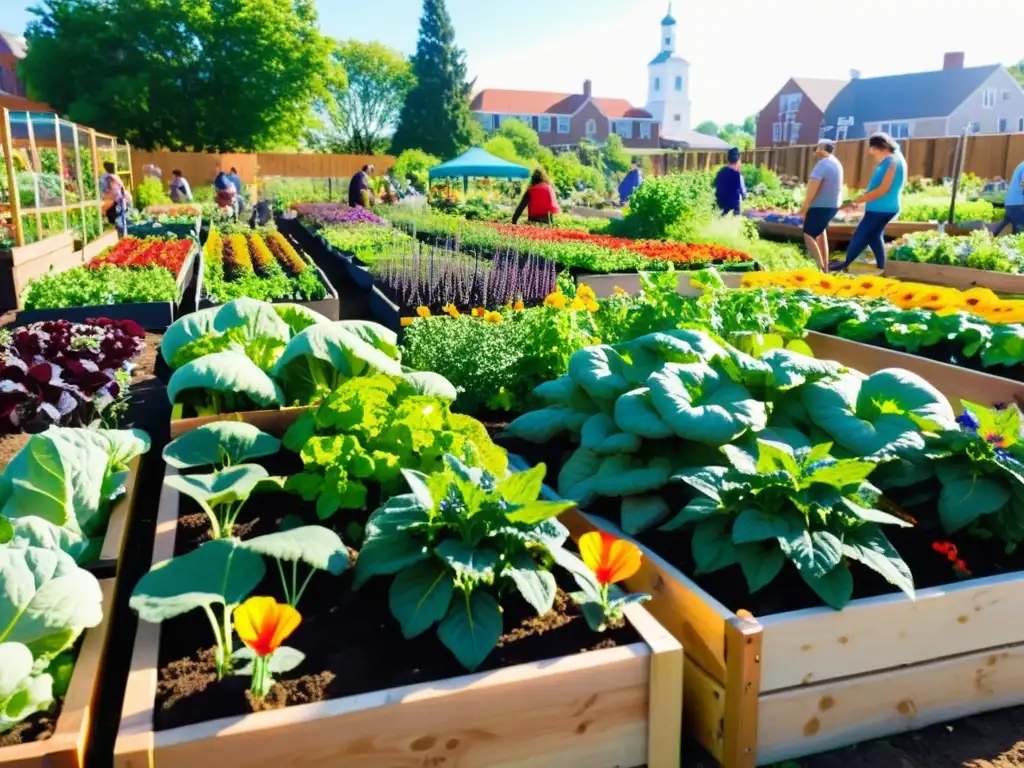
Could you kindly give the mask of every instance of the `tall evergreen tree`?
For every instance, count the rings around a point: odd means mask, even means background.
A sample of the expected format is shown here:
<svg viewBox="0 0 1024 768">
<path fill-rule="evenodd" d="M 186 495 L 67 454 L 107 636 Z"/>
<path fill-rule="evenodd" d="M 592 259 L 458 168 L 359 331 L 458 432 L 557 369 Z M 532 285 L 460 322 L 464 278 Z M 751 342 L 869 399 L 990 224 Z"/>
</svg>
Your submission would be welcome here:
<svg viewBox="0 0 1024 768">
<path fill-rule="evenodd" d="M 469 97 L 472 85 L 466 81 L 465 53 L 455 45 L 453 27 L 444 0 L 424 0 L 416 53 L 412 61 L 416 85 L 407 97 L 392 142 L 392 153 L 397 154 L 407 149 L 420 149 L 443 158 L 449 158 L 466 148 L 471 140 L 471 123 L 473 119 L 469 107 Z"/>
</svg>

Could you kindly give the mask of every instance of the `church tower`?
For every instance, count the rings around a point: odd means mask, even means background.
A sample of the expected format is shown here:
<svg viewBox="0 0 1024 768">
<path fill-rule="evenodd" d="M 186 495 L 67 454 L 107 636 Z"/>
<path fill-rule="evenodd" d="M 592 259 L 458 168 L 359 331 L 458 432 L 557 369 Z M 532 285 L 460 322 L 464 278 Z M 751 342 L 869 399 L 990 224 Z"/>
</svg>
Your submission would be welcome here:
<svg viewBox="0 0 1024 768">
<path fill-rule="evenodd" d="M 661 22 L 660 52 L 649 64 L 649 88 L 646 109 L 660 122 L 660 137 L 670 140 L 682 140 L 690 131 L 690 115 L 691 105 L 688 88 L 689 62 L 676 54 L 676 37 L 677 23 L 673 16 L 670 2 L 667 14 Z"/>
</svg>

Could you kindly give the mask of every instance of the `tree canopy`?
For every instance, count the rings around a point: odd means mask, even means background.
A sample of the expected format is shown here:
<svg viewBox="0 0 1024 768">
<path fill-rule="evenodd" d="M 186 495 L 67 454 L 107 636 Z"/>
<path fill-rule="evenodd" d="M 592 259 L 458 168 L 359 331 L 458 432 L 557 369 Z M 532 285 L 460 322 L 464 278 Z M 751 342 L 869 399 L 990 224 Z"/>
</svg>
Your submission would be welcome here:
<svg viewBox="0 0 1024 768">
<path fill-rule="evenodd" d="M 374 154 L 385 150 L 387 142 L 386 135 L 394 127 L 405 99 L 414 84 L 411 63 L 401 53 L 378 42 L 364 42 L 353 40 L 336 45 L 331 56 L 345 76 L 327 84 L 330 94 L 326 110 L 331 124 L 323 133 L 316 135 L 312 143 L 319 149 L 332 152 L 362 154 Z"/>
<path fill-rule="evenodd" d="M 479 138 L 481 131 L 474 132 L 472 126 L 474 122 L 469 107 L 469 96 L 472 86 L 466 79 L 465 53 L 455 45 L 453 27 L 444 0 L 424 0 L 417 47 L 412 63 L 416 84 L 406 98 L 392 142 L 392 153 L 415 147 L 448 159 L 466 148 L 474 137 Z"/>
<path fill-rule="evenodd" d="M 720 129 L 718 124 L 710 120 L 706 120 L 697 125 L 695 129 L 696 132 L 712 136 L 718 136 Z"/>
<path fill-rule="evenodd" d="M 45 0 L 27 27 L 28 52 L 19 69 L 31 98 L 47 103 L 72 120 L 124 138 L 140 148 L 220 152 L 255 151 L 296 145 L 312 121 L 316 102 L 325 95 L 324 80 L 330 68 L 328 43 L 318 31 L 314 0 Z"/>
<path fill-rule="evenodd" d="M 1024 59 L 1021 59 L 1016 65 L 1012 65 L 1008 68 L 1012 76 L 1015 78 L 1022 88 L 1024 88 Z"/>
</svg>

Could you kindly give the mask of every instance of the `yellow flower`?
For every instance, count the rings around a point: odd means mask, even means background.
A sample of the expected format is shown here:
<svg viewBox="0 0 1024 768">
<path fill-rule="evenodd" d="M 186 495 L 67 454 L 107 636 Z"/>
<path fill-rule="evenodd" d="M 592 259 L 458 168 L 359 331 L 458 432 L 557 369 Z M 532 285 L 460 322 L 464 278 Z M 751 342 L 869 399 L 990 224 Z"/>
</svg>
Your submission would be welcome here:
<svg viewBox="0 0 1024 768">
<path fill-rule="evenodd" d="M 809 286 L 816 292 L 828 295 L 834 294 L 840 288 L 842 281 L 832 277 L 825 276 L 821 276 Z"/>
<path fill-rule="evenodd" d="M 878 278 L 867 276 L 851 281 L 852 287 L 852 292 L 850 296 L 866 298 L 877 298 L 882 294 L 883 286 L 881 282 Z"/>
<path fill-rule="evenodd" d="M 454 304 L 448 304 L 441 308 L 446 314 L 453 318 L 458 318 L 461 314 Z"/>
<path fill-rule="evenodd" d="M 513 304 L 513 309 L 517 311 L 521 311 L 525 309 L 525 304 L 522 300 L 518 300 Z"/>
<path fill-rule="evenodd" d="M 483 307 L 478 307 L 471 310 L 471 314 L 473 318 L 483 318 L 485 314 L 485 311 Z"/>
<path fill-rule="evenodd" d="M 236 631 L 243 642 L 257 655 L 262 657 L 272 655 L 301 623 L 301 614 L 291 605 L 278 603 L 274 598 L 258 596 L 249 598 L 233 610 L 233 618 Z"/>
<path fill-rule="evenodd" d="M 787 283 L 796 288 L 810 288 L 817 284 L 821 275 L 817 270 L 807 269 L 795 271 L 782 276 L 782 282 Z M 776 282 L 774 273 L 770 273 L 772 282 Z"/>
<path fill-rule="evenodd" d="M 568 308 L 572 311 L 581 311 L 586 309 L 587 305 L 585 301 L 578 297 L 573 299 Z"/>
<path fill-rule="evenodd" d="M 557 290 L 547 296 L 544 302 L 545 306 L 552 307 L 556 309 L 564 309 L 568 302 L 567 298 L 561 291 Z"/>
<path fill-rule="evenodd" d="M 599 304 L 593 300 L 585 300 L 584 302 L 586 310 L 592 313 L 598 312 L 600 308 Z"/>
<path fill-rule="evenodd" d="M 935 288 L 931 290 L 923 292 L 917 296 L 914 306 L 917 308 L 937 311 L 948 306 L 954 306 L 958 301 L 957 291 L 951 291 L 947 289 L 939 288 Z"/>
<path fill-rule="evenodd" d="M 628 295 L 626 291 L 617 285 L 614 288 L 614 294 L 617 296 L 622 297 Z"/>
<path fill-rule="evenodd" d="M 407 327 L 411 326 L 416 318 L 410 317 L 402 317 L 400 321 L 401 327 Z"/>
<path fill-rule="evenodd" d="M 584 284 L 577 287 L 576 296 L 584 300 L 585 301 L 590 300 L 592 301 L 596 299 L 596 295 L 593 290 L 589 285 Z"/>
<path fill-rule="evenodd" d="M 602 341 L 601 337 L 600 337 L 595 336 L 590 338 L 590 344 L 594 345 L 598 345 L 602 343 Z"/>
<path fill-rule="evenodd" d="M 490 312 L 487 312 L 484 317 L 484 322 L 492 324 L 497 324 L 501 323 L 503 319 L 501 313 L 494 311 Z"/>
<path fill-rule="evenodd" d="M 417 307 L 416 312 L 417 315 L 422 318 L 427 318 L 431 317 L 431 311 L 426 306 L 422 306 Z"/>
<path fill-rule="evenodd" d="M 999 297 L 993 292 L 986 288 L 976 287 L 960 293 L 960 305 L 969 311 L 984 310 L 1000 302 Z"/>
</svg>

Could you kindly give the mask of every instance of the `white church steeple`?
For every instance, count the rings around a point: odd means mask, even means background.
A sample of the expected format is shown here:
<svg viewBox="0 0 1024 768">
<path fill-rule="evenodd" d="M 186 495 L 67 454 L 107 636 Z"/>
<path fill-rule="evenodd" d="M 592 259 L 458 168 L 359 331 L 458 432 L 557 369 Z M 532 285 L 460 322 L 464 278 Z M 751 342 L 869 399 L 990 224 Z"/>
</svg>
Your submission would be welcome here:
<svg viewBox="0 0 1024 768">
<path fill-rule="evenodd" d="M 676 54 L 676 41 L 677 23 L 672 14 L 672 7 L 670 2 L 667 15 L 661 20 L 659 54 L 649 63 L 649 93 L 646 109 L 660 122 L 660 137 L 670 140 L 683 140 L 690 131 L 690 101 L 688 95 L 689 63 Z"/>
</svg>

